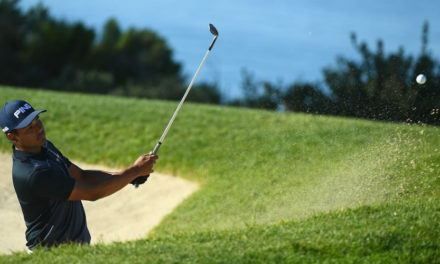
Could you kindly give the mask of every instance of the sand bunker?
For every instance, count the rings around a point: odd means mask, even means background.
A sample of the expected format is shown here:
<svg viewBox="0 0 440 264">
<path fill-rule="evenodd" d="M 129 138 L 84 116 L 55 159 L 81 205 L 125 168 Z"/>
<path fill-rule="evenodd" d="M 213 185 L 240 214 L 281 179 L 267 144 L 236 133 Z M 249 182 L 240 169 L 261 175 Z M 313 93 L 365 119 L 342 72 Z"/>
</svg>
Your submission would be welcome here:
<svg viewBox="0 0 440 264">
<path fill-rule="evenodd" d="M 163 217 L 171 212 L 183 200 L 198 189 L 198 185 L 174 176 L 160 174 L 155 172 L 150 177 L 147 183 L 136 189 L 131 185 L 110 196 L 94 202 L 83 201 L 86 212 L 87 220 L 93 243 L 131 240 L 145 237 L 147 233 L 159 223 Z M 22 214 L 12 183 L 11 169 L 12 165 L 12 159 L 10 154 L 0 153 L 0 254 L 7 254 L 13 251 L 25 250 L 25 226 Z M 74 162 L 83 169 L 98 169 L 108 171 L 118 171 L 102 166 L 90 165 Z"/>
</svg>

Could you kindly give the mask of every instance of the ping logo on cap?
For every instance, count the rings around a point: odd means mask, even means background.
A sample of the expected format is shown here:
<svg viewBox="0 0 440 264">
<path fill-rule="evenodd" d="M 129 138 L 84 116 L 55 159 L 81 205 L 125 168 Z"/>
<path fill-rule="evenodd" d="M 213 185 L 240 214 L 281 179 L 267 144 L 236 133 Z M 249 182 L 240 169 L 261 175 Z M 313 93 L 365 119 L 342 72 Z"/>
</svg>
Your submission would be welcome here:
<svg viewBox="0 0 440 264">
<path fill-rule="evenodd" d="M 19 118 L 20 113 L 25 113 L 27 109 L 28 110 L 33 108 L 28 104 L 27 103 L 23 105 L 23 106 L 19 108 L 14 112 L 14 115 L 18 120 Z"/>
<path fill-rule="evenodd" d="M 4 127 L 2 130 L 4 132 L 6 132 L 10 129 L 8 127 Z"/>
</svg>

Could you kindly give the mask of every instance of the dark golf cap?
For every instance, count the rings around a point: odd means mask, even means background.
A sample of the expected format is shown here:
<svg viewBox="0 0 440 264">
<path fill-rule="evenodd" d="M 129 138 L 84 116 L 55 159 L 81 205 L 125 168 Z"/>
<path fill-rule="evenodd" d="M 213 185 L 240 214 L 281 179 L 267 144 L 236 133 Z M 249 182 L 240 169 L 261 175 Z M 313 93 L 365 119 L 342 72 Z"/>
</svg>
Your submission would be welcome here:
<svg viewBox="0 0 440 264">
<path fill-rule="evenodd" d="M 41 112 L 45 112 L 47 110 L 35 110 L 30 104 L 25 101 L 21 100 L 15 100 L 6 103 L 3 107 L 0 112 L 0 125 L 2 130 L 5 134 L 9 133 L 13 130 L 23 128 L 29 125 Z"/>
</svg>

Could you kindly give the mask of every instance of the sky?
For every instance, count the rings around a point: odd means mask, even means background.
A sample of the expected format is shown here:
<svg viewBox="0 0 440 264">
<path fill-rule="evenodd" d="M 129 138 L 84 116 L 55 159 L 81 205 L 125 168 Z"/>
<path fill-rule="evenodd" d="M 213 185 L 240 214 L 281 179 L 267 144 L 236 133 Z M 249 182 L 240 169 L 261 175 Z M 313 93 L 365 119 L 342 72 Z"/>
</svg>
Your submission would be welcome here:
<svg viewBox="0 0 440 264">
<path fill-rule="evenodd" d="M 358 40 L 366 43 L 375 51 L 377 40 L 381 39 L 384 43 L 386 53 L 396 52 L 400 46 L 404 47 L 406 55 L 419 56 L 421 49 L 422 24 L 426 21 L 430 24 L 428 49 L 437 61 L 440 57 L 440 0 L 371 0 L 367 1 L 343 0 L 271 0 L 193 0 L 189 1 L 169 0 L 148 1 L 144 0 L 79 0 L 71 1 L 49 0 L 23 0 L 19 3 L 25 10 L 39 2 L 48 7 L 52 16 L 72 22 L 80 21 L 99 32 L 109 18 L 116 18 L 123 29 L 131 27 L 152 29 L 164 38 L 174 53 L 174 59 L 183 65 L 183 71 L 189 82 L 200 63 L 212 39 L 208 26 L 211 22 L 219 30 L 219 38 L 197 80 L 216 82 L 228 100 L 241 96 L 242 69 L 254 75 L 256 80 L 263 80 L 287 85 L 294 82 L 304 82 L 323 83 L 323 67 L 336 66 L 336 57 L 359 58 L 351 43 L 350 36 L 352 32 L 356 33 Z"/>
</svg>

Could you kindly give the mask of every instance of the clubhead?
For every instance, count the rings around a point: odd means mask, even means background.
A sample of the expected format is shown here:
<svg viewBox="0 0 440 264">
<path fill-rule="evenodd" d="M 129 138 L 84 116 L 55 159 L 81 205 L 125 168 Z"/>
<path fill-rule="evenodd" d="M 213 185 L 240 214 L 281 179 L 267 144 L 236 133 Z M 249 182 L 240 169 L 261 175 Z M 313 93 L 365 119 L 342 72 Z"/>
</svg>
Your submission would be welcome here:
<svg viewBox="0 0 440 264">
<path fill-rule="evenodd" d="M 218 36 L 218 32 L 214 25 L 210 24 L 209 25 L 210 31 L 214 36 Z"/>
</svg>

